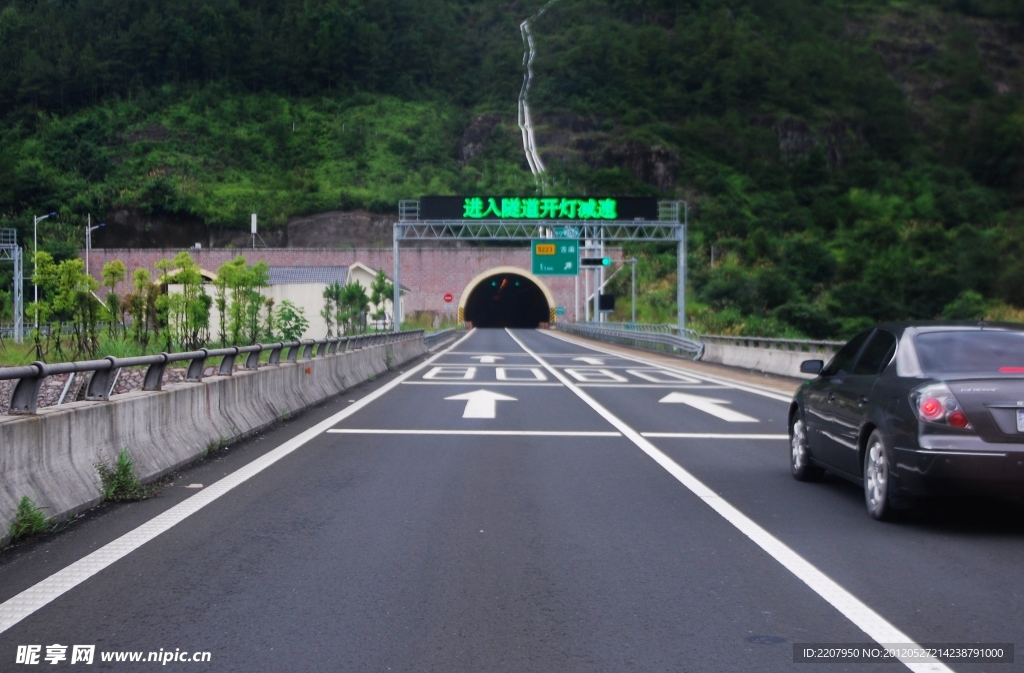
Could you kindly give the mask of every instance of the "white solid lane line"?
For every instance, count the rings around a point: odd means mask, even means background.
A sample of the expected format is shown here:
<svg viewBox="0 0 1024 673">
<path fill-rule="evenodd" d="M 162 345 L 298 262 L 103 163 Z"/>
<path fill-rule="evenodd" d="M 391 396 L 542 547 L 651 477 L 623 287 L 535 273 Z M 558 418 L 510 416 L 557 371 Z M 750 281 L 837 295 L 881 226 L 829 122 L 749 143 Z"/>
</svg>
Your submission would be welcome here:
<svg viewBox="0 0 1024 673">
<path fill-rule="evenodd" d="M 538 431 L 516 430 L 459 430 L 437 429 L 433 430 L 413 429 L 377 429 L 349 428 L 339 429 L 329 429 L 327 433 L 342 434 L 369 434 L 392 435 L 472 435 L 495 436 L 528 436 L 551 437 L 622 437 L 621 433 L 605 431 Z"/>
<path fill-rule="evenodd" d="M 906 643 L 911 648 L 920 648 L 913 640 L 876 612 L 729 503 L 585 392 L 535 353 L 510 331 L 506 330 L 525 352 L 529 353 L 557 379 L 561 381 L 582 400 L 686 487 L 835 608 L 849 620 L 879 644 L 890 643 Z M 916 673 L 953 673 L 950 668 L 937 659 L 925 663 L 902 661 L 906 666 Z"/>
<path fill-rule="evenodd" d="M 291 439 L 156 517 L 0 604 L 0 634 L 38 610 L 172 527 L 325 432 L 333 426 L 387 393 L 430 364 L 444 353 L 456 347 L 471 336 L 474 329 L 447 348 L 336 414 Z"/>
</svg>

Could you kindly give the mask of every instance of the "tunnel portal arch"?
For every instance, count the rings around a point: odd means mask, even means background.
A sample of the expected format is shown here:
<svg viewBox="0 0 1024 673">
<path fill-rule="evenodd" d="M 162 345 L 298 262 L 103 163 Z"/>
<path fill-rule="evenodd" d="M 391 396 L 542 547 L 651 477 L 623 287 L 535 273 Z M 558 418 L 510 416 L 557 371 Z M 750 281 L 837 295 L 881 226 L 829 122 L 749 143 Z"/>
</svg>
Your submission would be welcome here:
<svg viewBox="0 0 1024 673">
<path fill-rule="evenodd" d="M 552 292 L 542 280 L 525 269 L 511 266 L 501 266 L 489 269 L 479 274 L 468 283 L 460 296 L 458 310 L 460 319 L 477 327 L 523 327 L 534 328 L 553 321 L 555 302 Z"/>
</svg>

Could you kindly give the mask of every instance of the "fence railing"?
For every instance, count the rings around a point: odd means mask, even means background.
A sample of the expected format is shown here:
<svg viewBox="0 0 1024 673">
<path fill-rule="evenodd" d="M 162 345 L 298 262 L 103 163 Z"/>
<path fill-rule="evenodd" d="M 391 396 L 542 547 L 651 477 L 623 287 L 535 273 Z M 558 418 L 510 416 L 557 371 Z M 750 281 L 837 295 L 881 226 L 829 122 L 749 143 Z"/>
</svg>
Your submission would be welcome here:
<svg viewBox="0 0 1024 673">
<path fill-rule="evenodd" d="M 596 323 L 595 326 L 611 329 L 618 329 L 628 331 L 634 331 L 671 334 L 693 341 L 699 341 L 701 337 L 696 331 L 688 329 L 680 330 L 678 325 L 670 324 L 655 324 L 606 322 L 604 323 Z"/>
<path fill-rule="evenodd" d="M 122 358 L 110 356 L 97 360 L 49 364 L 38 361 L 26 366 L 0 367 L 0 380 L 16 380 L 10 397 L 9 414 L 36 414 L 40 388 L 46 377 L 63 374 L 92 373 L 85 390 L 85 400 L 108 401 L 121 371 L 127 367 L 147 366 L 141 390 L 152 391 L 160 390 L 168 363 L 188 361 L 185 382 L 202 382 L 207 359 L 221 357 L 216 376 L 232 376 L 239 355 L 245 355 L 244 369 L 253 371 L 261 366 L 261 354 L 269 350 L 269 360 L 264 366 L 281 365 L 283 353 L 285 362 L 297 362 L 404 340 L 417 334 L 422 334 L 423 329 L 396 333 L 392 332 L 313 340 L 304 340 L 213 349 Z"/>
<path fill-rule="evenodd" d="M 780 350 L 790 352 L 816 354 L 828 359 L 843 345 L 845 341 L 793 339 L 743 336 L 710 335 L 700 334 L 692 330 L 680 331 L 677 325 L 625 323 L 558 323 L 558 328 L 565 331 L 606 341 L 656 350 L 671 350 L 685 353 L 699 360 L 708 345 L 717 345 Z"/>
<path fill-rule="evenodd" d="M 684 353 L 698 360 L 703 352 L 704 346 L 697 340 L 672 333 L 668 330 L 662 331 L 651 331 L 636 329 L 625 329 L 613 323 L 556 323 L 556 328 L 566 332 L 600 340 L 652 350 L 676 353 Z"/>
<path fill-rule="evenodd" d="M 424 335 L 424 343 L 429 348 L 455 337 L 460 329 L 457 328 L 449 328 Z"/>
<path fill-rule="evenodd" d="M 818 354 L 831 356 L 837 349 L 843 346 L 847 342 L 830 340 L 810 340 L 775 338 L 738 336 L 710 335 L 700 335 L 699 339 L 705 344 L 714 344 L 750 348 L 759 348 Z"/>
</svg>

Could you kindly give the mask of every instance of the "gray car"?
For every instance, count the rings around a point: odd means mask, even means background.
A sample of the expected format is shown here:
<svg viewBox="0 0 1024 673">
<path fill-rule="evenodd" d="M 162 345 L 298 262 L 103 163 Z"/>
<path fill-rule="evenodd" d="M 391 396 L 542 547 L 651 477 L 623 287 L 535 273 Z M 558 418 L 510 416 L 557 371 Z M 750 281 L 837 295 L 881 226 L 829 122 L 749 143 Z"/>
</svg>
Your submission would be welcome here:
<svg viewBox="0 0 1024 673">
<path fill-rule="evenodd" d="M 789 414 L 791 471 L 800 482 L 819 479 L 825 470 L 863 486 L 868 514 L 877 519 L 888 519 L 895 510 L 910 506 L 918 496 L 961 494 L 1024 495 L 1024 327 L 1010 324 L 909 322 L 880 324 L 856 335 L 839 350 L 826 367 L 821 360 L 804 361 L 801 370 L 818 376 L 802 385 L 795 395 Z"/>
</svg>

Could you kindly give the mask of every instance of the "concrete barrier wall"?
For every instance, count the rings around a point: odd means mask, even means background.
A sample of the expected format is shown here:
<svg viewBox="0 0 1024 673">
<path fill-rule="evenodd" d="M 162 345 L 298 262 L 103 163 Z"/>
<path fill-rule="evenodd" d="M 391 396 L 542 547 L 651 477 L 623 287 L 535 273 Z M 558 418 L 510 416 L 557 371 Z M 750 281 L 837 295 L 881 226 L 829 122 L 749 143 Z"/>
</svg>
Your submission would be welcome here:
<svg viewBox="0 0 1024 673">
<path fill-rule="evenodd" d="M 224 441 L 233 441 L 259 431 L 289 415 L 331 397 L 375 375 L 427 352 L 421 334 L 406 340 L 299 362 L 206 378 L 202 382 L 170 384 L 161 391 L 135 391 L 111 397 L 110 402 L 77 402 L 40 410 L 36 416 L 0 416 L 0 546 L 6 543 L 19 500 L 28 495 L 49 517 L 62 520 L 101 502 L 100 480 L 94 464 L 99 461 L 111 463 L 121 449 L 129 448 L 141 482 L 151 481 L 202 456 L 211 445 Z"/>
<path fill-rule="evenodd" d="M 800 372 L 800 363 L 806 360 L 817 359 L 828 361 L 832 356 L 819 353 L 739 346 L 711 343 L 707 343 L 701 360 L 736 367 L 804 379 L 810 379 L 815 377 Z"/>
</svg>

